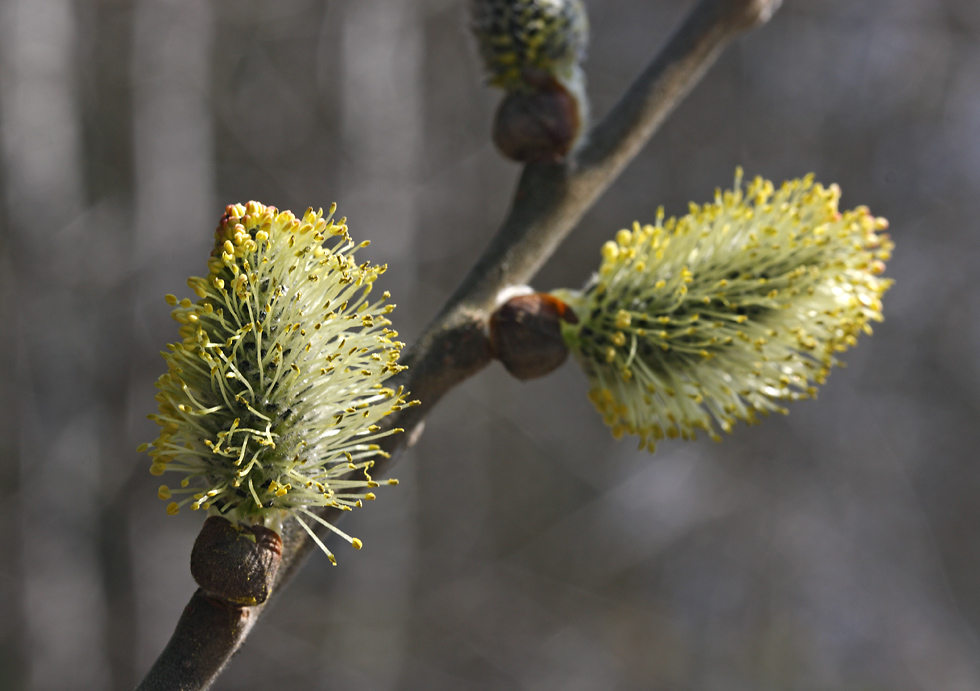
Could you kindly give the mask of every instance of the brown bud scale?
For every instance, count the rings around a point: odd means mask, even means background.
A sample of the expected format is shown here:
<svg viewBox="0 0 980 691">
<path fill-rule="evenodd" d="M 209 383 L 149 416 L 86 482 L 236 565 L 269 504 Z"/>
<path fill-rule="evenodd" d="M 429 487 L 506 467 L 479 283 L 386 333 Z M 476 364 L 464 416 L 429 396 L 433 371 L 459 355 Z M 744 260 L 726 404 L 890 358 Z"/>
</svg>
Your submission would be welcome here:
<svg viewBox="0 0 980 691">
<path fill-rule="evenodd" d="M 493 141 L 501 153 L 508 158 L 524 163 L 558 162 L 566 156 L 579 136 L 581 127 L 581 118 L 576 98 L 553 77 L 537 75 L 537 79 L 530 80 L 531 90 L 514 91 L 507 94 L 498 108 L 493 125 Z"/>
<path fill-rule="evenodd" d="M 578 318 L 568 305 L 551 295 L 543 292 L 513 297 L 496 309 L 490 320 L 490 337 L 495 356 L 515 378 L 525 380 L 541 377 L 553 371 L 563 364 L 568 355 L 568 349 L 561 333 L 561 321 L 578 323 Z"/>
<path fill-rule="evenodd" d="M 282 543 L 279 533 L 259 525 L 240 525 L 218 516 L 211 516 L 205 522 L 192 550 L 191 557 L 191 573 L 198 585 L 209 594 L 237 605 L 253 606 L 264 602 L 268 597 L 281 561 Z"/>
</svg>

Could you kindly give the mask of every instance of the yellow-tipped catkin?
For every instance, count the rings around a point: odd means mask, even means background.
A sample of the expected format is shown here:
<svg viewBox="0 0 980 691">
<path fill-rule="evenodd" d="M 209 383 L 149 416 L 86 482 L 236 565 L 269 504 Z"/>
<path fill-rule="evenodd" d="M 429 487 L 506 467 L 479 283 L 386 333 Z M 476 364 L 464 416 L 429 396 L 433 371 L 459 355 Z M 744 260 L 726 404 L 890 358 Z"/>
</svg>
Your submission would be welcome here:
<svg viewBox="0 0 980 691">
<path fill-rule="evenodd" d="M 551 74 L 563 82 L 570 80 L 584 59 L 588 38 L 588 19 L 582 0 L 471 0 L 472 28 L 492 84 L 508 91 L 520 90 L 527 87 L 526 77 L 529 70 Z"/>
<path fill-rule="evenodd" d="M 583 142 L 589 119 L 589 106 L 582 67 L 588 39 L 588 21 L 584 4 L 579 0 L 470 0 L 473 30 L 491 84 L 507 92 L 494 117 L 492 139 L 498 150 L 506 157 L 521 163 L 558 162 L 574 152 Z"/>
<path fill-rule="evenodd" d="M 837 360 L 837 354 L 854 345 L 860 332 L 871 333 L 870 322 L 882 320 L 881 297 L 893 282 L 880 276 L 893 248 L 884 219 L 875 217 L 864 207 L 838 212 L 839 187 L 823 187 L 810 176 L 776 186 L 758 177 L 743 190 L 739 170 L 734 190 L 717 193 L 714 203 L 692 206 L 689 215 L 664 221 L 662 209 L 655 225 L 635 225 L 604 245 L 599 273 L 582 292 L 556 291 L 576 312 L 580 322 L 563 324 L 564 339 L 583 366 L 592 384 L 589 396 L 617 437 L 625 433 L 640 436 L 640 445 L 652 451 L 662 437 L 694 438 L 698 428 L 717 438 L 716 428 L 729 431 L 736 420 L 755 422 L 758 413 L 785 412 L 779 402 L 812 396 Z"/>
<path fill-rule="evenodd" d="M 167 296 L 182 339 L 163 353 L 169 370 L 157 380 L 159 413 L 150 416 L 161 428 L 160 435 L 149 447 L 153 475 L 171 471 L 185 475 L 178 488 L 160 487 L 160 498 L 176 497 L 166 510 L 172 514 L 189 503 L 191 509 L 204 508 L 237 522 L 275 527 L 288 515 L 320 519 L 311 512 L 320 507 L 351 508 L 360 504 L 375 484 L 367 473 L 381 452 L 375 442 L 394 431 L 379 424 L 385 416 L 407 404 L 404 391 L 384 387 L 387 379 L 404 368 L 397 363 L 402 344 L 390 328 L 388 294 L 370 301 L 371 286 L 386 267 L 354 262 L 356 247 L 343 223 L 310 209 L 301 217 L 253 202 L 229 206 L 217 229 L 207 277 L 187 281 L 198 301 Z"/>
</svg>

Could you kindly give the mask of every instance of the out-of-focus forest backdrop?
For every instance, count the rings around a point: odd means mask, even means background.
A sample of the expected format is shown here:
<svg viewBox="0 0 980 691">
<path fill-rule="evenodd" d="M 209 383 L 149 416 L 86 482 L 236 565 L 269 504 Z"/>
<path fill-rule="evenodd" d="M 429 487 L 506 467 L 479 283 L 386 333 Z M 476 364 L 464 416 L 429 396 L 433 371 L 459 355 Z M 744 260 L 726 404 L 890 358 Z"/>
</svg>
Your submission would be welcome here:
<svg viewBox="0 0 980 691">
<path fill-rule="evenodd" d="M 428 420 L 426 432 L 394 469 L 401 483 L 343 524 L 367 545 L 360 553 L 338 546 L 339 568 L 316 554 L 269 610 L 217 689 L 847 690 L 980 689 L 980 357 L 980 254 L 980 3 L 971 0 L 788 0 L 770 24 L 733 45 L 541 273 L 536 287 L 578 286 L 595 270 L 600 243 L 635 219 L 652 221 L 658 204 L 675 214 L 731 182 L 735 166 L 778 180 L 814 171 L 820 181 L 841 183 L 844 207 L 865 204 L 890 219 L 897 244 L 883 324 L 850 353 L 815 400 L 791 405 L 791 415 L 739 428 L 722 442 L 664 443 L 653 457 L 611 437 L 585 398 L 585 378 L 571 363 L 546 379 L 520 385 L 496 364 L 451 394 Z M 193 588 L 187 556 L 203 517 L 190 511 L 168 518 L 137 444 L 155 437 L 153 382 L 165 367 L 157 352 L 177 336 L 163 294 L 189 295 L 184 280 L 203 273 L 214 227 L 226 203 L 254 199 L 297 211 L 338 201 L 355 237 L 374 241 L 364 256 L 391 265 L 384 284 L 396 297 L 395 325 L 410 342 L 467 270 L 506 211 L 518 168 L 498 156 L 487 141 L 498 93 L 484 87 L 461 0 L 0 0 L 0 543 L 0 689 L 129 689 L 159 654 Z M 603 115 L 692 4 L 682 0 L 591 0 L 592 40 L 587 67 L 593 113 Z"/>
</svg>

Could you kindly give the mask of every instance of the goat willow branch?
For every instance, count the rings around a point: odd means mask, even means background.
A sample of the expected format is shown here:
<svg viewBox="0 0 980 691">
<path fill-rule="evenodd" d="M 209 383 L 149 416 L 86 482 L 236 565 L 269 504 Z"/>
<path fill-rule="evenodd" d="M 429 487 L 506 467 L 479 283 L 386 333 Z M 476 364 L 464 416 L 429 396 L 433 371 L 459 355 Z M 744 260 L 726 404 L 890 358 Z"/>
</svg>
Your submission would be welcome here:
<svg viewBox="0 0 980 691">
<path fill-rule="evenodd" d="M 611 112 L 588 133 L 588 139 L 573 158 L 559 163 L 527 164 L 517 186 L 512 208 L 481 258 L 422 336 L 401 361 L 410 368 L 391 382 L 403 386 L 423 403 L 390 416 L 388 424 L 404 428 L 409 432 L 384 438 L 382 447 L 394 455 L 412 438 L 412 432 L 447 391 L 485 367 L 493 358 L 484 333 L 487 317 L 501 288 L 528 282 L 584 214 L 651 137 L 729 43 L 744 32 L 769 20 L 782 0 L 700 0 L 665 47 L 634 82 Z M 215 599 L 198 590 L 186 607 L 170 641 L 139 687 L 142 691 L 206 689 L 210 687 L 263 612 L 265 605 L 242 607 Z M 282 527 L 283 555 L 273 593 L 285 585 L 311 548 L 312 542 L 294 520 Z M 336 520 L 340 511 L 333 509 L 321 512 L 325 519 Z M 389 462 L 378 461 L 375 471 L 383 475 Z"/>
</svg>

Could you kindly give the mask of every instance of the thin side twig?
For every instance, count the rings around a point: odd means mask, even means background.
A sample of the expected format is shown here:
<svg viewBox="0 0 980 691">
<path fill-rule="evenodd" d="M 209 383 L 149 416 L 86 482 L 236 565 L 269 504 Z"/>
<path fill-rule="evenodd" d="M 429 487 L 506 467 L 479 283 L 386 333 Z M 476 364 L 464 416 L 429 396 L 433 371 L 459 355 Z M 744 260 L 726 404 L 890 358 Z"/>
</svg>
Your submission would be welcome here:
<svg viewBox="0 0 980 691">
<path fill-rule="evenodd" d="M 410 367 L 391 384 L 403 386 L 422 403 L 390 417 L 390 423 L 409 432 L 385 438 L 385 450 L 394 456 L 404 447 L 412 432 L 445 393 L 489 364 L 493 358 L 485 336 L 485 324 L 500 289 L 528 282 L 607 187 L 629 163 L 730 42 L 744 32 L 767 21 L 780 5 L 782 0 L 700 0 L 671 39 L 626 92 L 616 106 L 590 131 L 587 142 L 574 157 L 561 163 L 526 165 L 517 186 L 511 210 L 480 259 L 421 337 L 402 359 Z M 245 639 L 266 606 L 237 607 L 215 599 L 198 590 L 184 610 L 172 638 L 139 687 L 139 691 L 199 690 L 210 686 Z M 313 545 L 295 521 L 284 526 L 282 563 L 272 592 L 276 592 L 288 582 Z M 379 461 L 374 472 L 382 476 L 394 460 Z M 330 509 L 321 513 L 328 520 L 337 521 L 340 511 Z"/>
</svg>

